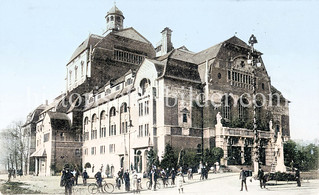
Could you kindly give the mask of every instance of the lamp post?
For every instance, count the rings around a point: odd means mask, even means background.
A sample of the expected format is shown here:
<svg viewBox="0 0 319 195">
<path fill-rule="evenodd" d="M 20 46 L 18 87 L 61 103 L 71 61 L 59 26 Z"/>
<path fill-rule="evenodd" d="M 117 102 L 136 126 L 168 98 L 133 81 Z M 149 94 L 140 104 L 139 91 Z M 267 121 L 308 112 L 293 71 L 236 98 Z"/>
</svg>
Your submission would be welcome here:
<svg viewBox="0 0 319 195">
<path fill-rule="evenodd" d="M 256 63 L 256 60 L 254 60 L 254 44 L 258 43 L 256 37 L 252 34 L 250 38 L 249 37 L 249 42 L 248 42 L 251 48 L 251 51 L 249 52 L 248 59 L 249 59 L 248 63 L 252 65 L 253 69 L 252 74 L 253 72 L 253 78 L 252 82 L 253 86 L 253 122 L 254 142 L 254 174 L 257 174 L 258 172 L 259 166 L 259 162 L 260 154 L 259 156 L 260 142 L 259 135 L 257 130 L 256 113 L 256 105 L 257 103 L 255 99 L 256 97 L 256 68 L 260 66 L 260 63 Z"/>
</svg>

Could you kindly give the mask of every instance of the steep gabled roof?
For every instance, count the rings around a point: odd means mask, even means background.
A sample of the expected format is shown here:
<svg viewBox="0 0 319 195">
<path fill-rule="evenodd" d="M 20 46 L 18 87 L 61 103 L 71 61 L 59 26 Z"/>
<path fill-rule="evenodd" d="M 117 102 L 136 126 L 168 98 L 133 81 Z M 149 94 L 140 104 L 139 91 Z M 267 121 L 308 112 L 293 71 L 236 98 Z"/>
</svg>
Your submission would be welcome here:
<svg viewBox="0 0 319 195">
<path fill-rule="evenodd" d="M 68 120 L 68 121 L 70 120 L 67 114 L 63 113 L 55 112 L 48 111 L 47 113 L 50 118 L 51 119 L 64 120 Z"/>
<path fill-rule="evenodd" d="M 84 51 L 90 47 L 90 45 L 94 46 L 96 44 L 104 37 L 98 36 L 100 35 L 90 34 L 88 38 L 79 45 L 72 55 L 68 63 L 69 63 L 80 54 Z"/>
<path fill-rule="evenodd" d="M 127 28 L 117 31 L 112 32 L 111 34 L 112 34 L 124 37 L 138 41 L 143 42 L 149 44 L 151 44 L 151 42 L 150 42 L 143 36 L 137 31 L 132 27 L 128 27 L 130 28 Z"/>
<path fill-rule="evenodd" d="M 232 37 L 227 40 L 223 42 L 226 43 L 231 43 L 231 44 L 246 48 L 247 49 L 251 49 L 249 45 L 248 45 L 243 41 L 242 40 L 235 36 Z"/>
<path fill-rule="evenodd" d="M 194 57 L 194 62 L 195 60 L 196 64 L 200 64 L 204 62 L 205 60 L 209 58 L 210 59 L 217 57 L 218 53 L 219 52 L 222 45 L 222 43 L 220 43 L 218 44 L 213 46 L 202 51 L 195 54 Z"/>
</svg>

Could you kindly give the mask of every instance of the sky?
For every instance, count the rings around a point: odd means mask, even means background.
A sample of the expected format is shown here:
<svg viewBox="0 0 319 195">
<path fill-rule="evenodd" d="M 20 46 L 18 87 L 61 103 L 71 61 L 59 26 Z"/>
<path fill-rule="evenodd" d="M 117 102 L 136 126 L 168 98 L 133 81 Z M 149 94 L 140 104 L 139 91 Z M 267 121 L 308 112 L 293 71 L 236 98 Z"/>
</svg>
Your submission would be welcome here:
<svg viewBox="0 0 319 195">
<path fill-rule="evenodd" d="M 251 34 L 256 35 L 258 42 L 254 47 L 263 53 L 263 59 L 272 83 L 290 102 L 290 122 L 291 138 L 308 140 L 319 139 L 319 62 L 317 58 L 319 50 L 319 1 L 218 1 L 190 0 L 182 1 L 172 0 L 168 1 L 148 0 L 117 0 L 116 5 L 125 15 L 124 27 L 133 27 L 145 37 L 154 45 L 162 38 L 160 32 L 166 27 L 173 29 L 172 40 L 175 48 L 185 45 L 191 51 L 198 52 L 223 41 L 235 35 L 241 39 L 247 42 Z M 114 0 L 70 0 L 66 1 L 58 0 L 53 1 L 35 0 L 0 0 L 0 130 L 6 127 L 13 121 L 21 120 L 25 122 L 27 114 L 47 99 L 51 101 L 65 89 L 66 64 L 74 51 L 90 34 L 102 35 L 106 28 L 105 14 L 114 4 Z"/>
</svg>

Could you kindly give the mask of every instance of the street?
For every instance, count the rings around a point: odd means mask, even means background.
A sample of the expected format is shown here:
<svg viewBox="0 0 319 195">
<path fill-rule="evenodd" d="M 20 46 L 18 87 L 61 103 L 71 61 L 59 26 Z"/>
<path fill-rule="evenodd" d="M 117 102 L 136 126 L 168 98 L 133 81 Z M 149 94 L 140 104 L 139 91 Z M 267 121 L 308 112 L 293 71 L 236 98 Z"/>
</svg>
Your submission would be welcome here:
<svg viewBox="0 0 319 195">
<path fill-rule="evenodd" d="M 193 180 L 189 181 L 185 178 L 186 183 L 184 183 L 184 194 L 257 194 L 318 194 L 319 186 L 319 180 L 302 181 L 302 187 L 296 187 L 296 182 L 280 182 L 276 185 L 270 185 L 276 182 L 269 182 L 265 189 L 260 189 L 258 180 L 250 182 L 248 178 L 247 182 L 248 192 L 244 191 L 240 192 L 240 186 L 239 173 L 223 173 L 219 174 L 209 174 L 209 180 L 199 181 L 199 175 L 195 175 Z M 24 176 L 13 179 L 14 182 L 21 182 L 25 183 L 24 187 L 40 191 L 47 194 L 64 194 L 64 188 L 59 186 L 60 177 L 56 176 L 48 177 Z M 145 185 L 146 179 L 143 179 L 142 185 L 143 189 L 140 194 L 178 194 L 178 191 L 176 187 L 170 187 L 153 191 L 145 190 Z M 79 185 L 74 187 L 74 194 L 88 194 L 87 186 Z M 1 185 L 6 178 L 6 175 L 1 175 Z M 114 190 L 115 194 L 125 193 L 124 191 Z M 108 182 L 115 183 L 113 179 L 107 179 Z M 87 183 L 93 183 L 94 179 L 90 179 Z M 79 183 L 82 184 L 81 178 L 79 178 Z"/>
</svg>

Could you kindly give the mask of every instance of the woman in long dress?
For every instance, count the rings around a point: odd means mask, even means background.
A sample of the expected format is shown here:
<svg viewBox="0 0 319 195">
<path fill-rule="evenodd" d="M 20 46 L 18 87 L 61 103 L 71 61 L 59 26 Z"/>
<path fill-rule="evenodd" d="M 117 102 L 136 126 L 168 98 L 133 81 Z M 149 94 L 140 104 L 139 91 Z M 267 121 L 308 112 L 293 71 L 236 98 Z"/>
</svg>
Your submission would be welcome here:
<svg viewBox="0 0 319 195">
<path fill-rule="evenodd" d="M 181 170 L 182 169 L 179 169 L 177 175 L 177 187 L 180 194 L 182 192 L 183 194 L 183 185 L 184 179 L 183 174 Z"/>
</svg>

